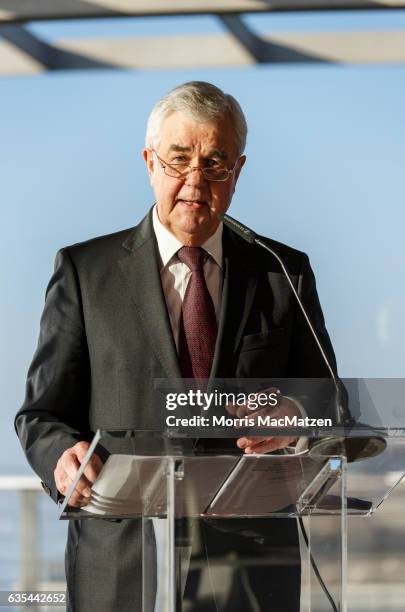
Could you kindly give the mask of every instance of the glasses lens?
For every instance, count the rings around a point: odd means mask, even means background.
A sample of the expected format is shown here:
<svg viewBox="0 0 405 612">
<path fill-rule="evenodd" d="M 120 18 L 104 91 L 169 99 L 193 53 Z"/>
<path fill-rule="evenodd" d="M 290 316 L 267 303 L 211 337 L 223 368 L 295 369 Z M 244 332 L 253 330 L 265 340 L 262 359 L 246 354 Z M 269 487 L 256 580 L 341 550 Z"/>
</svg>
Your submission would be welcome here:
<svg viewBox="0 0 405 612">
<path fill-rule="evenodd" d="M 176 178 L 181 178 L 187 174 L 190 170 L 188 165 L 184 164 L 166 164 L 164 168 L 166 175 Z"/>
<path fill-rule="evenodd" d="M 190 166 L 186 164 L 166 164 L 164 167 L 165 174 L 171 177 L 176 178 L 184 178 L 193 170 Z M 209 181 L 223 181 L 227 179 L 229 175 L 229 170 L 222 168 L 201 168 L 201 171 L 205 179 Z"/>
<path fill-rule="evenodd" d="M 204 170 L 203 168 L 203 173 L 204 177 L 208 180 L 217 181 L 223 181 L 227 179 L 229 174 L 227 169 L 221 168 L 205 168 Z"/>
</svg>

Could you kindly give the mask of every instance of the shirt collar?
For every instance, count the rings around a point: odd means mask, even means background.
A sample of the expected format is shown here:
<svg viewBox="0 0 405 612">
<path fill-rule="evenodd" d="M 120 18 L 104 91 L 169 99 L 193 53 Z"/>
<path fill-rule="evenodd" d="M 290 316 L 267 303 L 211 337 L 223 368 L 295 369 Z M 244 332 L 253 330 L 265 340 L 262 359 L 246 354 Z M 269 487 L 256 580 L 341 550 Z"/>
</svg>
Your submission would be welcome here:
<svg viewBox="0 0 405 612">
<path fill-rule="evenodd" d="M 161 222 L 157 213 L 157 207 L 155 204 L 153 211 L 152 221 L 162 265 L 162 269 L 169 263 L 172 258 L 183 245 Z M 207 241 L 201 245 L 214 260 L 221 269 L 222 267 L 222 243 L 223 223 L 221 222 L 213 235 L 209 237 Z"/>
</svg>

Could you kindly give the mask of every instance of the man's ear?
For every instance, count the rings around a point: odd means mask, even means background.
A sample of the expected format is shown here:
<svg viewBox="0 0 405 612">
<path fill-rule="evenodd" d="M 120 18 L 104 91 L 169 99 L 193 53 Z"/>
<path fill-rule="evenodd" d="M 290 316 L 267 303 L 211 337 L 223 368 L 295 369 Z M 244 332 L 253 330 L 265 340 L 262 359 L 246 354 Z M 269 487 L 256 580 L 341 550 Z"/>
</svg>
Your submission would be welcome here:
<svg viewBox="0 0 405 612">
<path fill-rule="evenodd" d="M 238 178 L 242 168 L 246 161 L 246 156 L 244 155 L 242 155 L 238 161 L 235 171 L 235 175 L 236 181 Z"/>
<path fill-rule="evenodd" d="M 148 148 L 144 148 L 142 153 L 144 161 L 145 161 L 147 168 L 150 180 L 152 179 L 152 177 L 154 170 L 154 159 L 153 152 Z"/>
<path fill-rule="evenodd" d="M 237 181 L 239 177 L 242 168 L 246 161 L 246 156 L 244 155 L 239 158 L 239 159 L 236 165 L 234 177 L 233 192 L 235 191 Z"/>
</svg>

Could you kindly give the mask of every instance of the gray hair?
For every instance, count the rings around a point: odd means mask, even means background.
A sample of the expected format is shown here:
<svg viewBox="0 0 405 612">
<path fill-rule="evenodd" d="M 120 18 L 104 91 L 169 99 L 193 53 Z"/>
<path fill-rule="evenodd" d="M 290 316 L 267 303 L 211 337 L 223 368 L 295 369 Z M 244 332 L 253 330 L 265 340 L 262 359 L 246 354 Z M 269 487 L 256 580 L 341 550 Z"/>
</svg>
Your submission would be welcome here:
<svg viewBox="0 0 405 612">
<path fill-rule="evenodd" d="M 236 99 L 212 84 L 201 81 L 191 81 L 178 86 L 170 91 L 160 100 L 156 103 L 149 116 L 147 123 L 145 145 L 149 148 L 158 148 L 161 121 L 173 112 L 180 112 L 199 122 L 211 122 L 219 119 L 226 115 L 230 117 L 234 127 L 235 142 L 240 156 L 243 152 L 246 144 L 247 128 L 246 120 L 242 110 Z"/>
</svg>

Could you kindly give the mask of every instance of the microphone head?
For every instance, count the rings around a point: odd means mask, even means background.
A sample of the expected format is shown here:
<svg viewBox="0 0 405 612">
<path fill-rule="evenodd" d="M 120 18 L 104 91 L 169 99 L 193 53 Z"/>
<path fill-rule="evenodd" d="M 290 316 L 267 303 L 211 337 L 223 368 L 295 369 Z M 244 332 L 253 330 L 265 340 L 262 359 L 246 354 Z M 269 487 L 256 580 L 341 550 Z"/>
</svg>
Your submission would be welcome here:
<svg viewBox="0 0 405 612">
<path fill-rule="evenodd" d="M 254 245 L 257 235 L 253 231 L 238 221 L 226 214 L 220 214 L 219 219 L 228 227 L 238 235 L 249 243 Z"/>
</svg>

